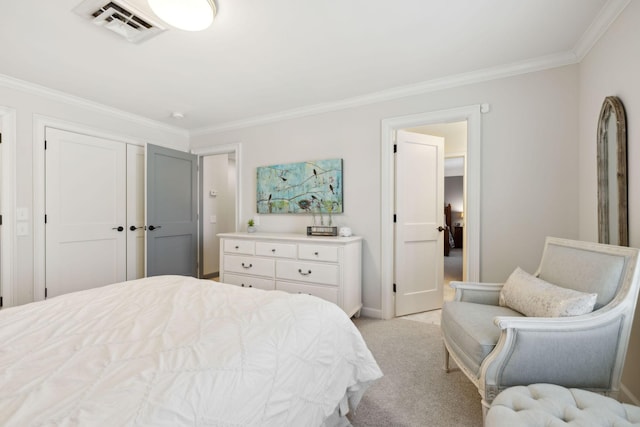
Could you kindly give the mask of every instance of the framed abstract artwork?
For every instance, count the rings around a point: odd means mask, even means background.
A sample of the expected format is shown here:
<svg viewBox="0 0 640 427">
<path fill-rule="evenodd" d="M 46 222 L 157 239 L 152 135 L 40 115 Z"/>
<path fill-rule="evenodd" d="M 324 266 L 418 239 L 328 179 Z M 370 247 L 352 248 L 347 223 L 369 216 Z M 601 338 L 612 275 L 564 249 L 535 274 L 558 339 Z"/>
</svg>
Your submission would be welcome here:
<svg viewBox="0 0 640 427">
<path fill-rule="evenodd" d="M 329 159 L 267 166 L 257 168 L 257 213 L 262 214 L 295 213 L 328 214 L 343 213 L 343 159 Z"/>
</svg>

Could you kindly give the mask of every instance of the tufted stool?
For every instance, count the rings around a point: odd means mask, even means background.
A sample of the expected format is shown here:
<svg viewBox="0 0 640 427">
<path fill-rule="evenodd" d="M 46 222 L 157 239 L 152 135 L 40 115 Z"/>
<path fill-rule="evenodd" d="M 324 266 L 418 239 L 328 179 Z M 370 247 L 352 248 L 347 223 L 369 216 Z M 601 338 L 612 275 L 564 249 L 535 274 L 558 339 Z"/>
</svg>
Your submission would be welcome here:
<svg viewBox="0 0 640 427">
<path fill-rule="evenodd" d="M 568 389 L 560 386 L 548 384 L 535 384 L 527 386 L 517 386 L 509 388 L 499 393 L 493 401 L 485 418 L 485 427 L 505 427 L 528 426 L 553 427 L 570 426 L 591 426 L 596 427 L 604 426 L 619 427 L 640 426 L 640 407 L 621 403 L 611 398 L 592 392 L 574 388 Z"/>
</svg>

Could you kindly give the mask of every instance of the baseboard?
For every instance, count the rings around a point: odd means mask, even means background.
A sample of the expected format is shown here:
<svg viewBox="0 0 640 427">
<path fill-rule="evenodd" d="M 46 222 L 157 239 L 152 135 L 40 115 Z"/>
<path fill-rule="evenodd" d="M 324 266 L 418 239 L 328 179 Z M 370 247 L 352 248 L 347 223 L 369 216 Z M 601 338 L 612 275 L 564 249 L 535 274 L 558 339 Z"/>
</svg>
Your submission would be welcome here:
<svg viewBox="0 0 640 427">
<path fill-rule="evenodd" d="M 201 277 L 204 279 L 213 279 L 219 277 L 219 272 L 216 272 L 212 273 L 206 274 Z"/>
<path fill-rule="evenodd" d="M 621 390 L 620 399 L 621 401 L 626 403 L 630 403 L 637 406 L 640 406 L 640 399 L 632 394 L 628 388 L 623 385 L 625 384 L 621 384 L 620 389 Z"/>
<path fill-rule="evenodd" d="M 366 317 L 378 319 L 383 319 L 382 310 L 380 309 L 372 309 L 374 308 L 363 307 L 361 310 L 361 316 Z"/>
</svg>

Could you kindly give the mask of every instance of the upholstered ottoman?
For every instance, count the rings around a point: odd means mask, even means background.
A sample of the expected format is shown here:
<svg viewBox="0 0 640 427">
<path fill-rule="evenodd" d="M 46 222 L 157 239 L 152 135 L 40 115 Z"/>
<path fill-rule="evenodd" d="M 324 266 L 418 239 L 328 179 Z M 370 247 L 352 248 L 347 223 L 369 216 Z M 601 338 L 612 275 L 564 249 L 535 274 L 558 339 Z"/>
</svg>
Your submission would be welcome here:
<svg viewBox="0 0 640 427">
<path fill-rule="evenodd" d="M 489 408 L 485 421 L 485 427 L 506 427 L 529 426 L 551 427 L 570 426 L 588 427 L 611 426 L 619 427 L 640 426 L 640 407 L 621 403 L 611 398 L 592 392 L 574 388 L 570 389 L 555 385 L 547 384 L 534 384 L 529 386 L 516 386 L 507 389 L 498 394 Z"/>
</svg>

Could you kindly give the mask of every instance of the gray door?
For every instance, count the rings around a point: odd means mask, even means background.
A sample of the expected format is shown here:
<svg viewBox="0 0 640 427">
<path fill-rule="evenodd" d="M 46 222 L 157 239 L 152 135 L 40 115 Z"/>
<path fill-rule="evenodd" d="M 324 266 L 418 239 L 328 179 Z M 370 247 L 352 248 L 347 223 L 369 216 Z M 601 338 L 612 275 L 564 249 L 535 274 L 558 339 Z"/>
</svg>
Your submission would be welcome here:
<svg viewBox="0 0 640 427">
<path fill-rule="evenodd" d="M 197 156 L 187 153 L 147 144 L 147 277 L 168 274 L 175 275 L 197 276 Z"/>
</svg>

